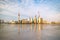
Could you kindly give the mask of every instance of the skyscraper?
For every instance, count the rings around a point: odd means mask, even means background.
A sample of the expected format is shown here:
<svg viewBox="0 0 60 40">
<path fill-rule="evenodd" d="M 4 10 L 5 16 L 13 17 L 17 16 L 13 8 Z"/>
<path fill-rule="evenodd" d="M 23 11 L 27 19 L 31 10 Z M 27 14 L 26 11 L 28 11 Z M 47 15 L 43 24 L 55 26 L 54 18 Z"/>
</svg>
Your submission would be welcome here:
<svg viewBox="0 0 60 40">
<path fill-rule="evenodd" d="M 35 25 L 37 23 L 37 19 L 35 14 L 34 21 Z"/>
<path fill-rule="evenodd" d="M 31 17 L 30 17 L 28 18 L 30 19 L 29 22 L 32 23 L 33 21 Z"/>
<path fill-rule="evenodd" d="M 43 22 L 43 18 L 40 17 L 39 10 L 38 13 L 38 21 L 37 19 L 38 23 L 42 24 Z"/>
<path fill-rule="evenodd" d="M 42 25 L 43 21 L 43 18 L 40 18 L 40 22 Z"/>
</svg>

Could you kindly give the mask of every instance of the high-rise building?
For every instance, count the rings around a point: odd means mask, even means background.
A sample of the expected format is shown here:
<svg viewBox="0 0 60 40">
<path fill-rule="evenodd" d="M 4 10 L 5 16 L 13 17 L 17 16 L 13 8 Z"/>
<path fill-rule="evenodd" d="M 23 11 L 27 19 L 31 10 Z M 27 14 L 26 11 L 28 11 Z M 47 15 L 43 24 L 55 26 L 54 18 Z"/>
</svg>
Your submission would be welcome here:
<svg viewBox="0 0 60 40">
<path fill-rule="evenodd" d="M 35 25 L 37 23 L 37 19 L 35 14 L 34 21 Z"/>
<path fill-rule="evenodd" d="M 32 23 L 33 21 L 31 17 L 28 19 L 30 19 L 29 22 Z"/>
<path fill-rule="evenodd" d="M 40 18 L 40 22 L 42 25 L 43 21 L 43 18 Z"/>
<path fill-rule="evenodd" d="M 20 13 L 18 13 L 18 23 L 20 23 Z"/>
<path fill-rule="evenodd" d="M 38 18 L 37 23 L 41 23 L 42 25 L 43 21 L 43 18 L 40 17 L 39 10 L 38 13 Z"/>
<path fill-rule="evenodd" d="M 38 22 L 39 24 L 41 20 L 39 16 L 37 22 L 38 20 Z"/>
</svg>

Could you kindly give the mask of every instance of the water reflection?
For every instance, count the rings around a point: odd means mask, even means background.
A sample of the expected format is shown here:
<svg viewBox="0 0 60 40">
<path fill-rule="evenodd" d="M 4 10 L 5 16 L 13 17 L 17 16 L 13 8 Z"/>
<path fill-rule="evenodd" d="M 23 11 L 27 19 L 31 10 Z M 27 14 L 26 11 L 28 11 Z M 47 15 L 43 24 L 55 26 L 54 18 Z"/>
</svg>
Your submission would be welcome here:
<svg viewBox="0 0 60 40">
<path fill-rule="evenodd" d="M 18 25 L 18 34 L 20 34 L 20 25 Z"/>
<path fill-rule="evenodd" d="M 39 31 L 40 33 L 42 29 L 43 31 L 43 27 L 42 24 L 34 24 L 34 31 Z"/>
<path fill-rule="evenodd" d="M 60 25 L 50 25 L 36 24 L 4 24 L 0 25 L 0 40 L 59 40 L 60 38 Z"/>
<path fill-rule="evenodd" d="M 27 24 L 21 24 L 23 25 L 18 24 L 16 27 L 18 29 L 18 33 L 20 33 L 20 31 L 23 32 L 24 31 L 28 31 L 26 30 L 30 31 L 39 32 L 37 31 L 41 32 L 42 29 L 43 31 L 43 25 L 41 24 L 31 24 L 25 25 Z M 11 27 L 15 27 L 14 25 L 11 25 Z"/>
<path fill-rule="evenodd" d="M 43 30 L 43 28 L 42 24 L 38 24 L 38 29 L 39 31 Z"/>
<path fill-rule="evenodd" d="M 36 33 L 36 26 L 38 25 L 34 24 L 34 30 Z"/>
<path fill-rule="evenodd" d="M 32 24 L 30 24 L 30 25 L 30 29 L 32 32 L 33 28 Z"/>
</svg>

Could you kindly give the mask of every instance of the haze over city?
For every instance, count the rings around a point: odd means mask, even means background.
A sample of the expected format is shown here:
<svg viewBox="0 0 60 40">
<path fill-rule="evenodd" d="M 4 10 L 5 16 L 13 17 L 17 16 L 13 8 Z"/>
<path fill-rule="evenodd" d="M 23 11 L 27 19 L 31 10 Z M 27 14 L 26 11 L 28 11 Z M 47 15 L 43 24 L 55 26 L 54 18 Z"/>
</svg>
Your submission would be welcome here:
<svg viewBox="0 0 60 40">
<path fill-rule="evenodd" d="M 34 17 L 36 14 L 38 18 L 38 13 L 39 11 L 40 17 L 41 17 L 46 20 L 51 21 L 56 21 L 60 22 L 60 17 L 59 19 L 60 15 L 60 0 L 0 0 L 0 19 L 9 20 L 19 20 L 17 19 L 18 17 L 18 13 L 20 13 L 20 19 L 24 19 L 27 18 L 28 20 L 29 17 L 34 18 Z"/>
</svg>

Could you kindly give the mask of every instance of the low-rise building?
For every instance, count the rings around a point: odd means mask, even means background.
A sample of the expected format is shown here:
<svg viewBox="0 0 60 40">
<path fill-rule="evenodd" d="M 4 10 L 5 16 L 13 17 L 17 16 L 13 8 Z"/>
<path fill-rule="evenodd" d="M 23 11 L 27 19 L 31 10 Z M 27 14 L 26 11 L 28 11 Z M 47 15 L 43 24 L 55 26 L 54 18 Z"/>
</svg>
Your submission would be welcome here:
<svg viewBox="0 0 60 40">
<path fill-rule="evenodd" d="M 13 20 L 12 20 L 8 23 L 12 23 L 12 24 L 16 22 Z"/>
<path fill-rule="evenodd" d="M 22 19 L 22 24 L 28 23 L 30 22 L 26 19 Z"/>
<path fill-rule="evenodd" d="M 0 19 L 0 23 L 5 23 L 3 22 L 5 21 Z"/>
</svg>

